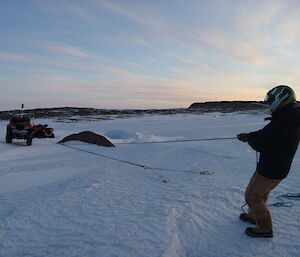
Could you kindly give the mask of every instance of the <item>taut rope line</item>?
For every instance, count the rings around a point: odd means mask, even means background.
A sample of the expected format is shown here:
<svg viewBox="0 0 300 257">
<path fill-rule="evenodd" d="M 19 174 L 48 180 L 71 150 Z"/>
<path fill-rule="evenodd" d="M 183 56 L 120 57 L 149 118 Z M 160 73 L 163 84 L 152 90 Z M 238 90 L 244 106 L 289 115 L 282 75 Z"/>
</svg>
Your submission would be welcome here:
<svg viewBox="0 0 300 257">
<path fill-rule="evenodd" d="M 117 145 L 124 144 L 153 144 L 170 143 L 187 142 L 191 142 L 208 141 L 226 140 L 229 140 L 236 139 L 236 137 L 220 137 L 218 138 L 209 138 L 195 139 L 177 140 L 158 141 L 156 141 L 150 142 L 152 141 L 146 142 L 148 141 L 142 142 L 131 142 L 125 143 L 127 142 L 121 143 L 116 143 Z"/>
</svg>

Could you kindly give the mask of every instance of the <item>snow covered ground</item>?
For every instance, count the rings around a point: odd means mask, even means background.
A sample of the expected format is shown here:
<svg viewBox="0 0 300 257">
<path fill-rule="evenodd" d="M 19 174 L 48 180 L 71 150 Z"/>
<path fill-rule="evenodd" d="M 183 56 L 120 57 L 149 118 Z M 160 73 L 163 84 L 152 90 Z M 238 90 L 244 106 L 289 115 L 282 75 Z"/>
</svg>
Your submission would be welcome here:
<svg viewBox="0 0 300 257">
<path fill-rule="evenodd" d="M 179 170 L 178 172 L 146 170 L 138 167 L 93 155 L 59 145 L 55 143 L 67 135 L 86 130 L 109 136 L 112 142 L 154 141 L 222 137 L 234 137 L 237 133 L 253 131 L 265 125 L 264 115 L 210 113 L 201 115 L 184 114 L 170 115 L 158 115 L 102 121 L 71 123 L 58 123 L 51 120 L 36 120 L 35 123 L 46 123 L 55 128 L 56 139 L 34 139 L 31 147 L 26 146 L 22 139 L 11 144 L 5 144 L 5 121 L 0 122 L 1 137 L 0 148 L 0 256 L 7 257 L 29 256 L 34 257 L 48 256 L 71 257 L 75 256 L 132 257 L 176 257 L 267 256 L 271 257 L 300 256 L 300 202 L 295 201 L 294 207 L 271 208 L 274 226 L 274 239 L 253 239 L 243 233 L 248 224 L 239 220 L 240 209 L 244 202 L 243 196 L 245 188 L 255 168 L 256 154 L 248 145 L 237 140 L 206 141 L 157 144 L 120 144 L 115 148 L 108 148 L 72 141 L 68 145 L 112 157 L 148 166 Z M 277 202 L 276 196 L 286 193 L 300 193 L 300 153 L 297 152 L 289 177 L 271 194 L 270 203 Z M 214 171 L 215 175 L 203 175 L 180 172 L 180 170 L 201 171 L 205 170 Z M 169 179 L 170 183 L 162 183 L 163 179 Z"/>
</svg>

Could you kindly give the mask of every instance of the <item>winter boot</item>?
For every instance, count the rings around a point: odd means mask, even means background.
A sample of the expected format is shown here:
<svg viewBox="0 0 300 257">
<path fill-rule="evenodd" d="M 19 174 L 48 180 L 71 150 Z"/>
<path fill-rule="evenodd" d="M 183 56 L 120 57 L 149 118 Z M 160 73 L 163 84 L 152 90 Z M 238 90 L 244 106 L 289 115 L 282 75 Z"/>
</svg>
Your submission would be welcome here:
<svg viewBox="0 0 300 257">
<path fill-rule="evenodd" d="M 256 220 L 257 226 L 253 228 L 250 227 L 246 228 L 245 232 L 248 236 L 255 237 L 273 237 L 272 225 L 272 221 L 270 216 L 267 217 L 259 219 Z"/>
<path fill-rule="evenodd" d="M 256 225 L 256 220 L 247 213 L 241 213 L 239 217 L 242 221 L 248 222 L 253 224 Z"/>
</svg>

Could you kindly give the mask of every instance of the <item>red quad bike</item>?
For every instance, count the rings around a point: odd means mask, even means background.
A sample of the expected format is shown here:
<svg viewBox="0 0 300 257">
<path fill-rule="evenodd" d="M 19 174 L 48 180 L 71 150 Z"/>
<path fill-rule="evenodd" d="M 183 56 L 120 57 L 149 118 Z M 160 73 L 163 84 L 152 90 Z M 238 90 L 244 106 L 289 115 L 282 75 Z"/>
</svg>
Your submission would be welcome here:
<svg viewBox="0 0 300 257">
<path fill-rule="evenodd" d="M 39 124 L 37 125 L 33 125 L 32 130 L 33 128 L 33 137 L 40 138 L 54 138 L 55 136 L 53 132 L 54 130 L 53 128 L 49 128 L 48 125 L 48 124 L 41 125 L 43 124 Z"/>
<path fill-rule="evenodd" d="M 10 120 L 9 124 L 7 125 L 6 142 L 7 143 L 12 143 L 13 138 L 20 139 L 25 139 L 28 146 L 32 146 L 33 131 L 31 121 L 29 117 L 25 117 L 21 116 L 19 117 L 12 117 Z"/>
</svg>

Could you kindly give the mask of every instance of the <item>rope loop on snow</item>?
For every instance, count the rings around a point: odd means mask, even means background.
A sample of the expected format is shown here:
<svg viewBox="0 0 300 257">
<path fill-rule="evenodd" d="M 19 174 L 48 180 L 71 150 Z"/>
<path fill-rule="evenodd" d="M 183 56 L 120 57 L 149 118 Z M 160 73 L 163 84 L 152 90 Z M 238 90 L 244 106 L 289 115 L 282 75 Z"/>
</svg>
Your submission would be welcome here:
<svg viewBox="0 0 300 257">
<path fill-rule="evenodd" d="M 280 207 L 293 207 L 295 204 L 293 202 L 287 201 L 285 200 L 300 200 L 300 193 L 298 194 L 294 194 L 288 193 L 275 197 L 280 201 L 272 204 L 267 205 L 269 206 Z"/>
<path fill-rule="evenodd" d="M 295 203 L 288 201 L 285 200 L 300 200 L 300 193 L 298 194 L 294 194 L 288 193 L 275 197 L 280 201 L 275 203 L 266 205 L 269 207 L 285 207 L 290 208 L 294 206 L 295 204 Z M 246 202 L 241 208 L 244 214 L 245 212 L 244 208 L 247 204 Z"/>
</svg>

